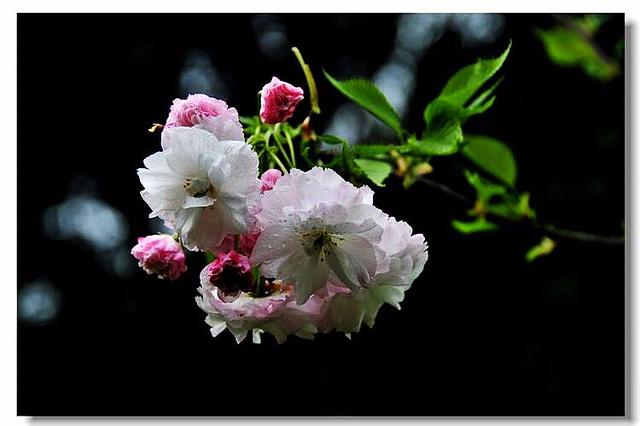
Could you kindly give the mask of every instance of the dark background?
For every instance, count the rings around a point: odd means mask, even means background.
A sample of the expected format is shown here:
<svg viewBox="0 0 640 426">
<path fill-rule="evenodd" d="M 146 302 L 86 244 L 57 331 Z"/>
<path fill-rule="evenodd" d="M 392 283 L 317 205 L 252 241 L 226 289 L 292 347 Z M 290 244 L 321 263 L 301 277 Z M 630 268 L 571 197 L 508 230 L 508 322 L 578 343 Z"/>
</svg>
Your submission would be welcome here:
<svg viewBox="0 0 640 426">
<path fill-rule="evenodd" d="M 136 172 L 144 157 L 159 149 L 159 135 L 146 132 L 151 123 L 164 122 L 172 100 L 199 86 L 224 99 L 244 116 L 256 113 L 256 92 L 274 75 L 304 88 L 304 78 L 288 47 L 298 45 L 317 76 L 322 110 L 316 126 L 321 131 L 344 100 L 321 76 L 321 67 L 339 77 L 356 74 L 372 76 L 389 57 L 396 37 L 396 15 L 18 15 L 18 251 L 18 414 L 23 415 L 591 415 L 623 415 L 625 399 L 624 247 L 560 240 L 555 253 L 528 264 L 523 257 L 527 249 L 539 241 L 541 233 L 515 225 L 500 232 L 463 236 L 449 226 L 451 218 L 465 219 L 466 206 L 420 183 L 404 192 L 396 179 L 375 194 L 378 207 L 410 223 L 431 244 L 426 269 L 407 294 L 400 311 L 384 306 L 373 329 L 365 328 L 350 341 L 339 334 L 318 335 L 313 342 L 292 337 L 282 346 L 265 334 L 261 346 L 247 341 L 237 345 L 228 331 L 213 339 L 194 300 L 202 258 L 190 256 L 190 270 L 177 283 L 157 280 L 138 269 L 128 252 L 136 237 L 157 231 L 147 220 L 148 208 L 140 197 Z M 518 188 L 532 192 L 532 204 L 542 221 L 591 232 L 618 235 L 624 231 L 624 77 L 605 83 L 591 79 L 579 69 L 560 68 L 549 61 L 533 29 L 555 24 L 549 15 L 503 15 L 502 26 L 488 42 L 469 42 L 454 28 L 448 28 L 420 58 L 405 124 L 411 130 L 422 131 L 422 110 L 454 71 L 480 57 L 498 55 L 511 38 L 513 45 L 494 107 L 465 126 L 466 132 L 492 135 L 509 143 L 519 162 Z M 435 159 L 432 177 L 472 196 L 461 176 L 463 158 Z M 624 34 L 623 15 L 616 15 L 605 24 L 597 39 L 609 53 Z M 260 41 L 268 31 L 282 34 Z"/>
</svg>

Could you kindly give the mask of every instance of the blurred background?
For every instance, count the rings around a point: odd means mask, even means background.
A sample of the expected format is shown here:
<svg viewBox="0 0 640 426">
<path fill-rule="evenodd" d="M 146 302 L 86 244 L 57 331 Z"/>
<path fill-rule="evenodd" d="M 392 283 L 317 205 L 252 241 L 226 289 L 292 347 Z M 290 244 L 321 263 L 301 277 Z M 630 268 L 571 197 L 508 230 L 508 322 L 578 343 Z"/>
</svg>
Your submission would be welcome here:
<svg viewBox="0 0 640 426">
<path fill-rule="evenodd" d="M 461 236 L 449 225 L 452 218 L 464 219 L 467 207 L 419 182 L 406 192 L 396 177 L 376 193 L 376 206 L 408 222 L 430 242 L 429 261 L 399 310 L 384 306 L 373 329 L 364 328 L 350 340 L 339 334 L 320 335 L 312 342 L 293 337 L 280 346 L 268 335 L 261 345 L 236 344 L 228 331 L 213 339 L 194 300 L 203 257 L 191 255 L 188 272 L 177 282 L 161 281 L 142 272 L 129 252 L 137 237 L 161 231 L 163 225 L 148 220 L 136 173 L 144 157 L 159 149 L 159 135 L 146 132 L 152 123 L 165 121 L 172 99 L 198 92 L 224 99 L 244 116 L 256 114 L 257 92 L 273 75 L 306 89 L 304 77 L 289 47 L 298 46 L 317 77 L 321 112 L 315 128 L 360 143 L 391 138 L 384 128 L 340 95 L 320 74 L 323 68 L 336 77 L 365 76 L 374 80 L 398 110 L 407 129 L 423 130 L 422 111 L 455 71 L 479 57 L 494 57 L 513 41 L 493 108 L 465 124 L 465 131 L 497 137 L 510 145 L 518 161 L 518 188 L 531 192 L 531 203 L 543 223 L 616 236 L 624 232 L 625 161 L 623 72 L 601 74 L 586 66 L 561 66 L 547 54 L 539 31 L 554 28 L 560 21 L 551 15 L 364 15 L 23 15 L 18 15 L 18 415 L 199 415 L 438 415 L 624 415 L 625 402 L 625 267 L 623 246 L 581 243 L 560 239 L 554 253 L 528 264 L 523 255 L 542 235 L 517 225 L 495 233 Z M 594 36 L 600 50 L 623 67 L 624 15 L 606 16 Z M 473 196 L 460 171 L 467 166 L 462 158 L 436 158 L 431 178 Z M 305 117 L 306 104 L 294 117 L 294 123 Z"/>
</svg>

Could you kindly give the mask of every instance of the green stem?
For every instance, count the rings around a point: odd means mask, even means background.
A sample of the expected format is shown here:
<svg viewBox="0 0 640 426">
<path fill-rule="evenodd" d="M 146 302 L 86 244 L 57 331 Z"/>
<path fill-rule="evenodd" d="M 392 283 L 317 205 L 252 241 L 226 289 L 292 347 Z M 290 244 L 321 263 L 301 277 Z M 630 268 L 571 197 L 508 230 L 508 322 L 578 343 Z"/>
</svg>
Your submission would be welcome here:
<svg viewBox="0 0 640 426">
<path fill-rule="evenodd" d="M 316 114 L 320 114 L 320 110 L 318 100 L 318 94 L 316 84 L 313 76 L 309 66 L 305 62 L 298 48 L 293 46 L 291 50 L 292 50 L 296 57 L 304 73 L 307 83 L 309 90 L 309 99 L 311 107 L 311 111 Z"/>
<path fill-rule="evenodd" d="M 267 151 L 270 155 L 273 161 L 278 165 L 282 172 L 286 174 L 288 172 L 286 167 L 280 160 L 272 151 L 271 149 L 267 148 Z"/>
<path fill-rule="evenodd" d="M 297 167 L 296 164 L 295 151 L 293 145 L 293 143 L 291 137 L 288 132 L 284 131 L 285 135 L 290 152 L 293 167 Z"/>
<path fill-rule="evenodd" d="M 273 134 L 276 144 L 283 156 L 283 157 L 288 164 L 290 168 L 294 166 L 286 151 L 283 146 L 282 142 L 280 138 L 280 123 L 279 123 L 275 125 L 275 126 Z"/>
</svg>

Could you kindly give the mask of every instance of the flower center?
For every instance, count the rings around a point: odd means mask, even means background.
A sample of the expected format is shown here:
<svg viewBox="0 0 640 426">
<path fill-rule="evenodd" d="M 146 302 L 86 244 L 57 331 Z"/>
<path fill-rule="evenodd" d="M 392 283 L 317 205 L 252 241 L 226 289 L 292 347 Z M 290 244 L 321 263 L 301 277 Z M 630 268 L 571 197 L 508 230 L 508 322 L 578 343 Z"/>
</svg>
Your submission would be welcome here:
<svg viewBox="0 0 640 426">
<path fill-rule="evenodd" d="M 320 261 L 324 262 L 327 255 L 331 253 L 332 249 L 337 246 L 336 240 L 340 240 L 341 238 L 334 234 L 332 234 L 325 229 L 321 229 L 314 227 L 309 231 L 301 234 L 302 244 L 307 254 L 311 256 L 317 253 L 320 253 Z"/>
<path fill-rule="evenodd" d="M 195 198 L 203 197 L 207 195 L 214 196 L 215 191 L 208 179 L 199 178 L 187 178 L 184 183 L 183 186 L 186 192 L 191 196 Z"/>
</svg>

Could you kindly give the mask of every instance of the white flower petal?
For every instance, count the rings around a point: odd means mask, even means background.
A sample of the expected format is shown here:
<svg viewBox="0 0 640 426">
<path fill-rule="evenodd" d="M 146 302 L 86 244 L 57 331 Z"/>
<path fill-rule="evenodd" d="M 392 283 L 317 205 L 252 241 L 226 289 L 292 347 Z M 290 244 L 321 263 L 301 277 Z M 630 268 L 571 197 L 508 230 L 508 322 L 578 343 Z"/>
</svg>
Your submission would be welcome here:
<svg viewBox="0 0 640 426">
<path fill-rule="evenodd" d="M 193 127 L 176 127 L 163 129 L 161 136 L 161 146 L 163 150 L 173 149 L 174 150 L 188 152 L 207 152 L 215 150 L 215 146 L 218 141 L 214 135 L 205 130 Z"/>
<path fill-rule="evenodd" d="M 359 287 L 368 286 L 371 280 L 371 276 L 375 274 L 377 262 L 374 248 L 371 243 L 364 238 L 354 234 L 349 234 L 344 236 L 342 241 L 340 241 L 327 258 L 327 262 L 331 268 L 332 272 L 346 285 L 353 290 Z"/>
<path fill-rule="evenodd" d="M 291 229 L 281 225 L 275 225 L 264 230 L 260 235 L 253 249 L 251 256 L 251 263 L 255 265 L 266 264 L 268 265 L 282 260 L 287 257 L 292 253 L 296 251 L 300 252 L 302 251 L 296 235 Z M 269 274 L 268 277 L 273 278 L 275 277 Z"/>
<path fill-rule="evenodd" d="M 214 205 L 206 208 L 196 208 L 181 210 L 176 214 L 176 229 L 179 229 L 183 244 L 190 250 L 203 250 L 212 249 L 219 245 L 224 237 L 232 228 L 228 225 L 228 221 L 226 213 L 221 205 L 214 203 Z"/>
</svg>

